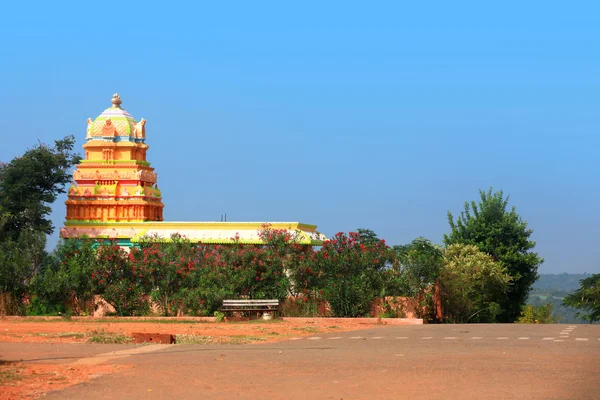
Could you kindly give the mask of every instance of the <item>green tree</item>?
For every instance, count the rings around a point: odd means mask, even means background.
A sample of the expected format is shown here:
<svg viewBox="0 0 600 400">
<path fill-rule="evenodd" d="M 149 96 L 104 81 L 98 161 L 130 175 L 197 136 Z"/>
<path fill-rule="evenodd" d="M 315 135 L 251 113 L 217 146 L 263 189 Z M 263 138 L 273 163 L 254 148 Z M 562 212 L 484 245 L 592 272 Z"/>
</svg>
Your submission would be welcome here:
<svg viewBox="0 0 600 400">
<path fill-rule="evenodd" d="M 440 280 L 445 316 L 446 320 L 457 323 L 474 322 L 493 322 L 501 307 L 495 301 L 503 295 L 510 286 L 511 278 L 504 267 L 499 263 L 494 261 L 491 256 L 482 252 L 474 245 L 453 244 L 447 247 L 444 254 L 444 265 L 440 272 Z"/>
<path fill-rule="evenodd" d="M 394 266 L 396 270 L 398 293 L 389 292 L 388 294 L 398 295 L 399 294 L 405 295 L 411 298 L 415 301 L 415 310 L 419 318 L 431 319 L 435 319 L 434 299 L 435 287 L 440 270 L 443 265 L 443 254 L 441 248 L 427 239 L 422 237 L 418 237 L 409 244 L 405 245 L 397 245 L 393 247 L 396 259 Z"/>
<path fill-rule="evenodd" d="M 67 302 L 73 313 L 79 315 L 85 312 L 92 312 L 91 305 L 96 290 L 92 277 L 97 267 L 97 255 L 94 245 L 95 241 L 88 238 L 81 238 L 77 240 L 70 239 L 61 240 L 48 258 L 48 263 L 37 276 L 35 281 L 34 290 L 38 307 L 45 310 L 61 310 Z M 37 314 L 42 310 L 35 310 Z"/>
<path fill-rule="evenodd" d="M 577 315 L 585 320 L 592 322 L 600 320 L 600 274 L 596 274 L 580 281 L 580 287 L 575 291 L 563 299 L 563 304 L 569 306 L 586 311 L 584 312 L 578 312 Z"/>
<path fill-rule="evenodd" d="M 65 185 L 71 180 L 70 169 L 81 159 L 73 150 L 76 139 L 72 136 L 68 136 L 63 139 L 55 141 L 54 147 L 40 144 L 28 150 L 21 156 L 17 157 L 5 164 L 0 164 L 0 210 L 5 219 L 0 235 L 0 240 L 7 236 L 17 238 L 22 230 L 27 229 L 48 234 L 53 232 L 52 222 L 47 217 L 51 211 L 50 205 L 54 202 L 59 194 L 65 192 Z"/>
<path fill-rule="evenodd" d="M 29 285 L 38 269 L 46 257 L 45 248 L 46 239 L 45 234 L 27 229 L 20 232 L 18 236 L 14 238 L 6 238 L 0 241 L 0 314 L 21 314 L 25 312 L 25 308 L 23 302 L 28 292 Z"/>
<path fill-rule="evenodd" d="M 361 228 L 358 228 L 357 231 L 359 236 L 358 241 L 360 243 L 367 245 L 375 244 L 381 241 L 373 230 Z"/>
<path fill-rule="evenodd" d="M 52 222 L 46 218 L 50 212 L 50 204 L 56 200 L 58 194 L 64 192 L 64 186 L 70 180 L 69 169 L 79 161 L 79 156 L 72 152 L 75 141 L 73 136 L 68 136 L 56 141 L 53 147 L 40 144 L 7 163 L 0 163 L 0 294 L 3 304 L 0 308 L 5 312 L 10 309 L 14 312 L 24 312 L 23 301 L 33 277 L 46 257 L 45 248 L 45 235 L 53 232 Z"/>
<path fill-rule="evenodd" d="M 500 305 L 502 310 L 497 318 L 497 322 L 513 322 L 518 318 L 533 284 L 538 277 L 537 271 L 543 260 L 537 253 L 531 251 L 535 246 L 535 242 L 529 239 L 533 231 L 527 227 L 527 222 L 523 221 L 514 208 L 508 209 L 509 198 L 503 196 L 502 191 L 493 192 L 491 188 L 486 192 L 480 190 L 480 202 L 466 202 L 464 210 L 455 222 L 452 214 L 448 211 L 448 218 L 451 229 L 450 234 L 444 236 L 444 241 L 446 245 L 459 243 L 475 245 L 483 252 L 492 256 L 495 261 L 499 261 L 506 268 L 512 279 L 512 284 L 507 293 L 495 301 Z"/>
</svg>

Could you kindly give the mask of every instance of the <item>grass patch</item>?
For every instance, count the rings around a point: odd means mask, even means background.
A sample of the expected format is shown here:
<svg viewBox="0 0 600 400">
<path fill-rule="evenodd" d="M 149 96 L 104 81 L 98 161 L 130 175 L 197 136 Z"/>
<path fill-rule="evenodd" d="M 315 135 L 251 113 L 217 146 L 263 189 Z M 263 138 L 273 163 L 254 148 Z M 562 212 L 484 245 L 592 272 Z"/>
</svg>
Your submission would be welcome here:
<svg viewBox="0 0 600 400">
<path fill-rule="evenodd" d="M 290 329 L 294 330 L 303 331 L 311 333 L 315 333 L 319 331 L 320 330 L 316 327 L 312 326 L 304 326 L 302 327 L 294 327 Z"/>
<path fill-rule="evenodd" d="M 261 318 L 256 318 L 258 319 L 254 319 L 246 321 L 228 321 L 225 323 L 230 324 L 250 324 L 248 325 L 258 324 L 262 325 L 263 324 L 277 324 L 282 323 L 285 321 L 278 319 L 264 320 Z"/>
<path fill-rule="evenodd" d="M 117 333 L 108 332 L 104 330 L 95 330 L 89 333 L 88 342 L 91 343 L 114 344 L 121 344 L 128 343 L 132 341 L 131 337 L 127 336 Z"/>
<path fill-rule="evenodd" d="M 74 338 L 81 339 L 87 336 L 85 335 L 87 334 L 80 332 L 60 332 L 56 333 L 35 333 L 32 335 L 37 336 L 43 337 L 58 338 Z"/>
<path fill-rule="evenodd" d="M 8 364 L 0 364 L 0 386 L 15 386 L 16 383 L 22 379 L 20 375 L 21 369 L 16 366 Z"/>
<path fill-rule="evenodd" d="M 262 341 L 266 341 L 266 338 L 258 336 L 248 335 L 220 336 L 211 336 L 187 334 L 178 334 L 176 337 L 176 344 L 208 345 L 211 344 L 245 344 Z"/>
<path fill-rule="evenodd" d="M 203 345 L 210 344 L 214 342 L 214 337 L 210 336 L 201 335 L 185 334 L 177 334 L 176 337 L 176 344 L 186 344 Z"/>
<path fill-rule="evenodd" d="M 210 321 L 206 321 L 185 319 L 178 319 L 177 317 L 173 317 L 173 319 L 162 319 L 150 318 L 137 320 L 131 319 L 122 319 L 118 317 L 112 318 L 99 318 L 91 320 L 79 320 L 74 322 L 88 323 L 86 322 L 95 323 L 144 323 L 167 324 L 197 324 L 210 323 Z"/>
<path fill-rule="evenodd" d="M 86 335 L 85 333 L 79 332 L 59 332 L 56 337 L 65 338 L 76 338 L 80 339 L 85 337 Z"/>
<path fill-rule="evenodd" d="M 328 326 L 327 328 L 330 329 L 338 329 L 342 328 L 339 326 L 335 326 L 336 325 L 332 326 Z"/>
<path fill-rule="evenodd" d="M 266 341 L 266 339 L 262 337 L 257 336 L 245 335 L 237 335 L 235 336 L 230 336 L 229 339 L 228 344 L 245 344 L 260 341 Z"/>
</svg>

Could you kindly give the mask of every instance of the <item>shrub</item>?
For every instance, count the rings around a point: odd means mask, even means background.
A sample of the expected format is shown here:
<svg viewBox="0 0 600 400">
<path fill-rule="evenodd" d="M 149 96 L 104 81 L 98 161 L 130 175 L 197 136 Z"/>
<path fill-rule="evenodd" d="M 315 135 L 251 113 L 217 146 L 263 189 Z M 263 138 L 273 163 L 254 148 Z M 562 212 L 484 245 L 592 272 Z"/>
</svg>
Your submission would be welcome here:
<svg viewBox="0 0 600 400">
<path fill-rule="evenodd" d="M 143 297 L 150 292 L 149 278 L 145 270 L 135 269 L 125 251 L 114 242 L 99 247 L 97 268 L 91 277 L 98 289 L 98 294 L 100 294 L 106 302 L 113 306 L 118 316 L 137 315 L 146 315 L 149 310 L 149 302 Z"/>
<path fill-rule="evenodd" d="M 321 289 L 325 300 L 329 302 L 333 315 L 340 317 L 352 317 L 365 316 L 369 314 L 373 300 L 382 293 L 383 285 L 383 272 L 392 260 L 392 253 L 383 240 L 375 240 L 363 241 L 358 232 L 351 232 L 347 235 L 340 232 L 333 239 L 325 242 L 320 250 L 313 253 L 310 257 L 311 265 L 309 273 L 317 275 L 317 288 L 313 288 L 313 294 L 316 289 Z"/>
<path fill-rule="evenodd" d="M 515 322 L 525 324 L 535 324 L 556 323 L 557 319 L 553 315 L 553 305 L 550 303 L 546 303 L 545 305 L 539 306 L 527 305 L 523 307 L 519 319 Z"/>
</svg>

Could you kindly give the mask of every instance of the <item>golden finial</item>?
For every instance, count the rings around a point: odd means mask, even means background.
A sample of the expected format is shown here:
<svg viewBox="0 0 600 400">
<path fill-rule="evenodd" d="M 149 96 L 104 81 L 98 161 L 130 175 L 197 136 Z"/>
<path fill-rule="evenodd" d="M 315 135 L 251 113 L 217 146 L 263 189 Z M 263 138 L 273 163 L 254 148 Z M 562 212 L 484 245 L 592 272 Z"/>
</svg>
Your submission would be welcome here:
<svg viewBox="0 0 600 400">
<path fill-rule="evenodd" d="M 112 98 L 111 101 L 113 105 L 113 107 L 120 108 L 120 106 L 122 103 L 120 96 L 119 97 L 118 93 L 115 93 Z"/>
</svg>

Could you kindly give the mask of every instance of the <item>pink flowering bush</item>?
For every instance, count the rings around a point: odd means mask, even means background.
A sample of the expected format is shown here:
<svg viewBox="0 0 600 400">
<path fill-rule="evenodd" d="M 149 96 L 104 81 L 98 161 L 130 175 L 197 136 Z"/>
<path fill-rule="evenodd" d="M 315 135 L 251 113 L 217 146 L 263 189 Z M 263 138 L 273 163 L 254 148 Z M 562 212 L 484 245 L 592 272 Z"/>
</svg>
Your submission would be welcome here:
<svg viewBox="0 0 600 400">
<path fill-rule="evenodd" d="M 112 240 L 109 245 L 103 244 L 98 249 L 98 257 L 96 267 L 91 277 L 97 289 L 98 294 L 102 296 L 104 300 L 115 308 L 116 314 L 120 316 L 133 315 L 146 315 L 149 310 L 149 303 L 144 297 L 148 294 L 151 286 L 150 277 L 145 269 L 138 268 L 128 254 Z"/>
</svg>

